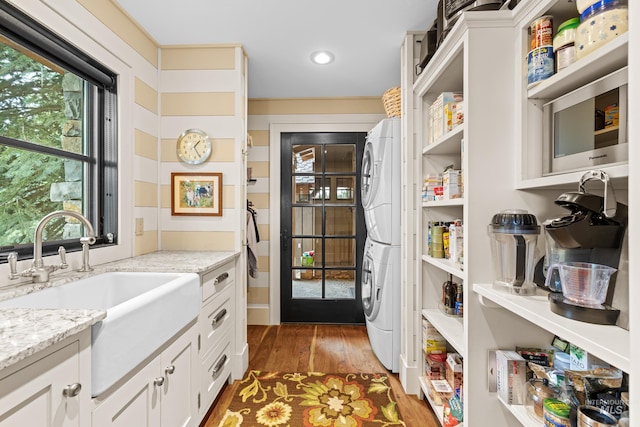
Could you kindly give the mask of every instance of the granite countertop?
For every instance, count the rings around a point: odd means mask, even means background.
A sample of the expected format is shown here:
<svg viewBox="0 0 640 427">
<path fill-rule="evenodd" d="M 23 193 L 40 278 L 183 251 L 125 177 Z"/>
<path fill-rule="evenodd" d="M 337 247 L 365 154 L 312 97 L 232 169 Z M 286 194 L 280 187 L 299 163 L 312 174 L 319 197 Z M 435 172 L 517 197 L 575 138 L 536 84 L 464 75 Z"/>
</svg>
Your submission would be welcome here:
<svg viewBox="0 0 640 427">
<path fill-rule="evenodd" d="M 82 331 L 105 318 L 107 311 L 99 310 L 65 309 L 0 308 L 0 369 L 3 369 L 26 358 L 67 337 Z M 95 266 L 93 271 L 88 273 L 74 272 L 65 272 L 54 275 L 49 282 L 37 284 L 22 284 L 0 289 L 0 301 L 51 287 L 58 286 L 96 274 L 115 271 L 152 272 L 187 272 L 204 273 L 238 257 L 240 252 L 174 251 L 160 251 L 135 257 Z"/>
</svg>

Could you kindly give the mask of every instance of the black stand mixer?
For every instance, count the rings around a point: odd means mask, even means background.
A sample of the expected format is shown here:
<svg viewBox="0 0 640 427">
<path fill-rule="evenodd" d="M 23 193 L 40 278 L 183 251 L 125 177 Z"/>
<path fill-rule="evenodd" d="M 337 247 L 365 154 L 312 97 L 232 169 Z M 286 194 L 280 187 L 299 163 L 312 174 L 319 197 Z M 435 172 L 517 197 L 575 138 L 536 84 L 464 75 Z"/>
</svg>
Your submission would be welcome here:
<svg viewBox="0 0 640 427">
<path fill-rule="evenodd" d="M 601 264 L 617 269 L 628 222 L 628 207 L 616 201 L 615 195 L 607 174 L 601 170 L 587 171 L 581 178 L 577 192 L 562 193 L 554 202 L 569 211 L 568 215 L 545 222 L 546 245 L 545 265 L 553 263 L 570 261 Z M 610 281 L 605 304 L 594 306 L 584 306 L 568 300 L 560 293 L 556 293 L 559 289 L 559 277 L 553 277 L 551 282 L 557 285 L 550 287 L 549 299 L 552 311 L 565 317 L 590 323 L 605 324 L 615 324 L 621 311 L 611 307 L 615 285 L 615 272 Z M 585 184 L 592 180 L 600 180 L 604 185 L 603 197 L 585 191 Z M 551 274 L 557 274 L 556 268 Z M 548 273 L 543 269 L 545 275 Z"/>
</svg>

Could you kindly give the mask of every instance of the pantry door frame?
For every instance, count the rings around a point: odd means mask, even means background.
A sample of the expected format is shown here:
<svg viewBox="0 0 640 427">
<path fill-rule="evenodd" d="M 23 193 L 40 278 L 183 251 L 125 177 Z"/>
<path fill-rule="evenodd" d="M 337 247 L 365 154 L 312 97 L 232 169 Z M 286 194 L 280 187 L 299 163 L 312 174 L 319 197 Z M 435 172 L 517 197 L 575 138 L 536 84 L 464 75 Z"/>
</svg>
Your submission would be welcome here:
<svg viewBox="0 0 640 427">
<path fill-rule="evenodd" d="M 270 223 L 269 230 L 270 237 L 269 246 L 269 322 L 273 325 L 280 324 L 281 311 L 280 272 L 281 259 L 280 236 L 281 232 L 280 225 L 280 208 L 281 188 L 279 177 L 281 169 L 281 133 L 327 132 L 369 132 L 380 120 L 385 119 L 384 115 L 372 115 L 358 115 L 358 117 L 345 117 L 344 119 L 334 116 L 330 119 L 319 118 L 319 122 L 315 123 L 311 122 L 309 118 L 301 117 L 299 122 L 288 121 L 279 123 L 274 121 L 269 124 L 270 140 L 270 177 L 269 188 L 270 194 L 269 219 Z"/>
</svg>

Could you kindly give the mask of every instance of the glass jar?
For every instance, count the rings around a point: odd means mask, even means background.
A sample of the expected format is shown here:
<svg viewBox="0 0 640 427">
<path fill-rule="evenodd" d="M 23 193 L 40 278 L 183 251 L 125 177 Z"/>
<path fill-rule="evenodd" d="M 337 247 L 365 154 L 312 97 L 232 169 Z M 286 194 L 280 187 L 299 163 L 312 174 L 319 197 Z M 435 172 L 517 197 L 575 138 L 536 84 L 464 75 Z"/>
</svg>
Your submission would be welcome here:
<svg viewBox="0 0 640 427">
<path fill-rule="evenodd" d="M 556 398 L 560 395 L 560 390 L 558 387 L 551 385 L 547 379 L 532 379 L 527 382 L 527 399 L 525 405 L 529 411 L 531 411 L 541 420 L 543 416 L 543 400 L 549 398 Z"/>
<path fill-rule="evenodd" d="M 580 16 L 580 24 L 578 27 L 575 39 L 576 59 L 579 59 L 585 56 L 624 33 L 628 31 L 628 5 L 627 0 L 601 0 L 587 8 Z"/>
</svg>

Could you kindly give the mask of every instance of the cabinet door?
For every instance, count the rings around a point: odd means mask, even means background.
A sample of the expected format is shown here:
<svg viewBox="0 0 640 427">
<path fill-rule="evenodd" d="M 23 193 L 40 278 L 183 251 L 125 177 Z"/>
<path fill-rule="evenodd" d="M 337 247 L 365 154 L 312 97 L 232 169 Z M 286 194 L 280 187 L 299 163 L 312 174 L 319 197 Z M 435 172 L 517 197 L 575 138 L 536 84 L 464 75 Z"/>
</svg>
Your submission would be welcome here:
<svg viewBox="0 0 640 427">
<path fill-rule="evenodd" d="M 189 331 L 181 336 L 162 353 L 162 373 L 165 379 L 162 389 L 161 419 L 163 427 L 183 427 L 196 425 L 197 409 L 197 392 L 198 380 L 197 375 L 198 363 L 197 340 L 197 324 L 193 324 Z"/>
<path fill-rule="evenodd" d="M 144 426 L 160 426 L 160 405 L 162 389 L 162 384 L 156 385 L 155 380 L 160 377 L 160 355 L 139 371 L 129 380 L 110 395 L 93 410 L 92 417 L 92 427 L 121 427 Z"/>
<path fill-rule="evenodd" d="M 82 427 L 80 420 L 81 411 L 89 410 L 79 403 L 79 395 L 65 397 L 63 391 L 65 387 L 79 384 L 79 345 L 77 341 L 0 380 L 0 426 L 26 426 Z M 90 393 L 89 387 L 80 388 L 80 393 Z"/>
</svg>

